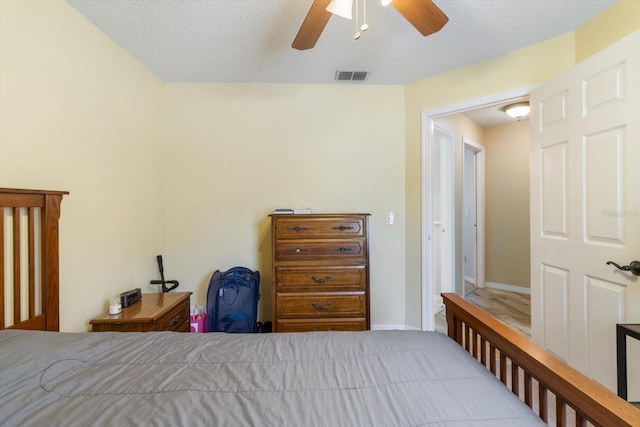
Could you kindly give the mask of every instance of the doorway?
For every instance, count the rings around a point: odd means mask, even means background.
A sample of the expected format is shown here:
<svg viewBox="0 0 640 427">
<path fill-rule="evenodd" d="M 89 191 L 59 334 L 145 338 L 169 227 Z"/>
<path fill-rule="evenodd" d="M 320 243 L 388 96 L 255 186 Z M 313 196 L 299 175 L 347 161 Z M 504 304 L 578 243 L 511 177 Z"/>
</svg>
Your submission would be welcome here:
<svg viewBox="0 0 640 427">
<path fill-rule="evenodd" d="M 433 137 L 429 149 L 429 159 L 430 213 L 428 236 L 430 265 L 428 278 L 432 284 L 434 290 L 432 304 L 435 313 L 444 310 L 444 305 L 440 294 L 444 292 L 454 292 L 454 258 L 452 233 L 454 220 L 453 215 L 454 210 L 453 187 L 453 168 L 449 167 L 453 163 L 454 133 L 443 127 L 434 124 Z"/>
<path fill-rule="evenodd" d="M 485 183 L 485 151 L 483 145 L 463 136 L 463 155 L 462 180 L 463 184 L 462 211 L 462 231 L 463 259 L 464 297 L 477 288 L 482 288 L 486 285 L 484 281 L 485 273 L 485 220 L 484 216 L 485 210 L 485 199 L 484 195 Z"/>
<path fill-rule="evenodd" d="M 432 165 L 433 148 L 437 136 L 436 131 L 435 120 L 447 116 L 506 102 L 515 102 L 527 97 L 534 87 L 528 87 L 472 100 L 423 112 L 422 117 L 422 151 L 423 155 L 422 164 L 422 251 L 423 255 L 421 263 L 422 267 L 422 330 L 434 330 L 434 317 L 436 309 L 433 302 L 442 290 L 434 281 L 433 266 L 442 262 L 437 258 L 433 238 L 433 223 L 434 197 L 432 184 L 434 171 Z M 451 291 L 464 297 L 464 282 L 462 201 L 463 175 L 463 162 L 464 144 L 454 135 L 451 150 L 451 158 L 448 164 L 452 179 L 449 195 L 451 202 L 451 221 L 450 231 L 441 237 L 448 242 L 452 254 L 451 267 Z M 480 278 L 476 268 L 476 281 Z"/>
</svg>

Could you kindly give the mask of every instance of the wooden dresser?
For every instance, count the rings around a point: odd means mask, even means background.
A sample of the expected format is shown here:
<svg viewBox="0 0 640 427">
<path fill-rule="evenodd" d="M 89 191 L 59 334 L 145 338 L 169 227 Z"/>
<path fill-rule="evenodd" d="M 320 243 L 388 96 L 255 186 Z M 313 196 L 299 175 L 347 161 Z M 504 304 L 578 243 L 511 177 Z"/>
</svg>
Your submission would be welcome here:
<svg viewBox="0 0 640 427">
<path fill-rule="evenodd" d="M 191 292 L 172 292 L 170 293 L 154 293 L 142 294 L 141 301 L 122 309 L 120 314 L 112 315 L 107 312 L 89 321 L 93 332 L 104 332 L 108 331 L 129 332 L 167 331 L 184 332 L 190 332 L 190 298 Z"/>
<path fill-rule="evenodd" d="M 332 330 L 366 330 L 370 329 L 369 296 L 368 214 L 272 214 L 271 218 L 273 266 L 272 300 L 273 332 L 290 332 Z"/>
</svg>

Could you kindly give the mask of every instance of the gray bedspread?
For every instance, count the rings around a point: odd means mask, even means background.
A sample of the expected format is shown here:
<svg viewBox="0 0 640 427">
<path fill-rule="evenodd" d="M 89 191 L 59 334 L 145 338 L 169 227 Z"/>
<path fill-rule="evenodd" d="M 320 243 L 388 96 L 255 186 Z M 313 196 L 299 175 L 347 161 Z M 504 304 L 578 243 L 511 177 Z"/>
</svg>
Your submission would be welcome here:
<svg viewBox="0 0 640 427">
<path fill-rule="evenodd" d="M 323 332 L 288 334 L 197 334 L 164 332 L 152 333 L 59 333 L 6 330 L 0 332 L 0 426 L 378 426 L 530 426 L 545 425 L 497 380 L 452 340 L 441 334 L 416 331 Z"/>
</svg>

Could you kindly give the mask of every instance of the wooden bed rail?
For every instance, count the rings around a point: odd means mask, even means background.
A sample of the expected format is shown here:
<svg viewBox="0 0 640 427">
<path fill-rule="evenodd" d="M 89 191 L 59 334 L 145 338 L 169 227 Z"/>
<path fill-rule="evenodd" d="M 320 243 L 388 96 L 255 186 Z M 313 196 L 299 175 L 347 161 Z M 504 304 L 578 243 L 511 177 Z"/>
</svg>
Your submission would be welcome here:
<svg viewBox="0 0 640 427">
<path fill-rule="evenodd" d="M 640 410 L 622 399 L 605 387 L 582 374 L 549 352 L 543 349 L 459 296 L 451 293 L 442 294 L 446 308 L 448 335 L 462 346 L 475 358 L 494 374 L 545 421 L 549 422 L 548 398 L 550 393 L 555 399 L 555 426 L 567 426 L 568 407 L 575 411 L 575 426 L 587 426 L 587 421 L 597 426 L 607 427 L 640 426 Z M 537 384 L 537 399 L 534 395 L 534 384 Z M 524 390 L 519 389 L 522 383 Z"/>
<path fill-rule="evenodd" d="M 0 188 L 0 329 L 13 328 L 59 331 L 59 239 L 58 226 L 62 197 L 69 192 L 61 191 L 31 190 Z M 5 301 L 5 291 L 10 291 L 12 303 Z M 10 283 L 5 284 L 6 269 L 9 269 Z M 8 308 L 8 313 L 13 313 L 12 318 L 6 321 L 5 312 Z M 10 223 L 5 230 L 5 222 Z"/>
</svg>

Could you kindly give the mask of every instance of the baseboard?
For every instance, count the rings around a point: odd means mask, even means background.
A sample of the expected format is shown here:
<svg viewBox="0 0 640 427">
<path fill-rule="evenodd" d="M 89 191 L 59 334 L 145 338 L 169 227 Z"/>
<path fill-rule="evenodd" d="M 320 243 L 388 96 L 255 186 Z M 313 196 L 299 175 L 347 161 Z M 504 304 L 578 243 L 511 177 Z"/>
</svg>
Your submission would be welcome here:
<svg viewBox="0 0 640 427">
<path fill-rule="evenodd" d="M 439 313 L 445 309 L 443 298 L 441 295 L 435 295 L 434 294 L 432 308 L 433 306 L 433 312 L 434 316 Z"/>
<path fill-rule="evenodd" d="M 525 294 L 530 295 L 532 289 L 519 286 L 498 283 L 492 282 L 485 282 L 485 287 L 500 290 L 517 293 Z"/>
<path fill-rule="evenodd" d="M 475 278 L 470 277 L 465 275 L 464 278 L 465 282 L 469 282 L 471 284 L 475 286 L 476 282 L 475 284 Z"/>
<path fill-rule="evenodd" d="M 407 325 L 371 325 L 371 330 L 422 330 L 419 328 L 414 327 Z"/>
</svg>

